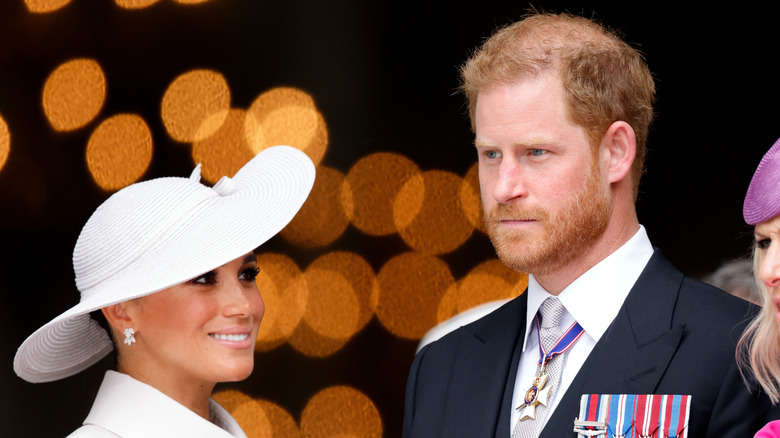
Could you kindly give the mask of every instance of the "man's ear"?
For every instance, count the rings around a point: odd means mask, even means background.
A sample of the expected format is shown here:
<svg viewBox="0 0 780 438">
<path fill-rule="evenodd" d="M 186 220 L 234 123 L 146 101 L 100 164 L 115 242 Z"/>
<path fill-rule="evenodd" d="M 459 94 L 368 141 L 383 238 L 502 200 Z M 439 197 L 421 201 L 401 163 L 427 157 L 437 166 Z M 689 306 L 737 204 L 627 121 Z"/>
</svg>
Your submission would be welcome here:
<svg viewBox="0 0 780 438">
<path fill-rule="evenodd" d="M 602 145 L 604 152 L 608 154 L 607 169 L 609 183 L 614 183 L 625 179 L 630 172 L 636 153 L 636 137 L 633 129 L 628 123 L 621 121 L 617 121 L 611 124 L 602 139 Z"/>
</svg>

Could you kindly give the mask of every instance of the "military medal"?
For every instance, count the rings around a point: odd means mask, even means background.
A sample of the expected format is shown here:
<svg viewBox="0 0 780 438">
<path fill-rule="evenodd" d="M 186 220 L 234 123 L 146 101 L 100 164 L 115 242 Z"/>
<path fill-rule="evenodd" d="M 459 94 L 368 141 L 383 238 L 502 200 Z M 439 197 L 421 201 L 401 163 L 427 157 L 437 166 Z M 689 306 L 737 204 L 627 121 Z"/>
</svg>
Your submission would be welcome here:
<svg viewBox="0 0 780 438">
<path fill-rule="evenodd" d="M 613 438 L 627 438 L 631 437 L 646 438 L 654 437 L 675 438 L 686 438 L 688 434 L 688 423 L 692 396 L 686 395 L 645 394 L 586 394 L 581 396 L 579 416 L 574 420 L 574 430 L 578 438 L 604 437 Z"/>
<path fill-rule="evenodd" d="M 548 363 L 553 357 L 566 351 L 575 343 L 584 332 L 584 329 L 576 322 L 559 338 L 549 352 L 545 351 L 540 338 L 540 333 L 541 329 L 539 321 L 537 317 L 536 321 L 539 344 L 540 358 L 538 362 L 539 368 L 532 384 L 526 392 L 525 396 L 521 405 L 516 408 L 520 411 L 520 421 L 531 419 L 535 419 L 536 409 L 539 404 L 547 406 L 552 394 L 553 384 L 547 386 L 548 376 L 546 372 L 546 367 Z"/>
</svg>

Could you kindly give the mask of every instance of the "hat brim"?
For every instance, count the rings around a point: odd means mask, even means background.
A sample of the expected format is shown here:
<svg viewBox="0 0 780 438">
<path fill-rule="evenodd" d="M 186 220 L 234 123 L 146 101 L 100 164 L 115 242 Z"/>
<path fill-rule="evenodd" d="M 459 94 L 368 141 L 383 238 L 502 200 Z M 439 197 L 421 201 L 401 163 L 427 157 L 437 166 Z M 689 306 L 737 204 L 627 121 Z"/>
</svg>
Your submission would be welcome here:
<svg viewBox="0 0 780 438">
<path fill-rule="evenodd" d="M 113 346 L 105 331 L 89 316 L 90 312 L 114 304 L 158 292 L 212 270 L 252 251 L 283 229 L 292 219 L 305 201 L 313 185 L 315 174 L 314 164 L 303 152 L 288 146 L 278 146 L 266 149 L 251 160 L 232 178 L 232 187 L 228 194 L 208 196 L 189 212 L 185 221 L 180 221 L 167 228 L 139 258 L 124 261 L 132 267 L 114 275 L 82 294 L 80 303 L 52 320 L 27 338 L 18 350 L 14 360 L 14 371 L 22 378 L 31 382 L 46 382 L 65 378 L 86 369 L 110 352 Z"/>
</svg>

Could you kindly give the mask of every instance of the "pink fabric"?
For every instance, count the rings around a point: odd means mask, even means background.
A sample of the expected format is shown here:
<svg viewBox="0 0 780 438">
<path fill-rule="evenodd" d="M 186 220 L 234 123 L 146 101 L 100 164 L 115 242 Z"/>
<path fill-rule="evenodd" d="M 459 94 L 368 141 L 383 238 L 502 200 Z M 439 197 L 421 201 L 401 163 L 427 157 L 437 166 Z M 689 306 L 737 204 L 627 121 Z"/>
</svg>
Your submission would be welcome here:
<svg viewBox="0 0 780 438">
<path fill-rule="evenodd" d="M 776 438 L 780 437 L 780 420 L 776 420 L 766 424 L 766 425 L 755 434 L 754 438 Z"/>
</svg>

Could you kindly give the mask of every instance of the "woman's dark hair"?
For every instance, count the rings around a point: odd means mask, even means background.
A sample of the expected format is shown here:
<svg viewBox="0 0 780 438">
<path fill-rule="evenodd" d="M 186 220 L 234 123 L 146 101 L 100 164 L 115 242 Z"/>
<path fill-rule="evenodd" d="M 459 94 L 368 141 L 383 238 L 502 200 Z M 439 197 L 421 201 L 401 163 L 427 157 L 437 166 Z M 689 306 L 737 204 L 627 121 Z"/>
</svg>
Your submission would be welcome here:
<svg viewBox="0 0 780 438">
<path fill-rule="evenodd" d="M 116 341 L 114 337 L 113 332 L 109 323 L 100 309 L 88 313 L 91 318 L 98 323 L 98 325 L 106 331 L 111 341 L 114 346 L 113 353 L 113 364 L 112 368 L 116 370 L 118 363 L 118 350 L 116 347 Z"/>
</svg>

